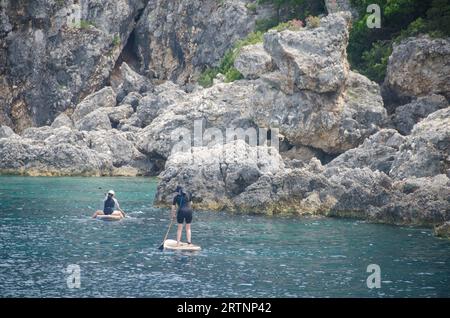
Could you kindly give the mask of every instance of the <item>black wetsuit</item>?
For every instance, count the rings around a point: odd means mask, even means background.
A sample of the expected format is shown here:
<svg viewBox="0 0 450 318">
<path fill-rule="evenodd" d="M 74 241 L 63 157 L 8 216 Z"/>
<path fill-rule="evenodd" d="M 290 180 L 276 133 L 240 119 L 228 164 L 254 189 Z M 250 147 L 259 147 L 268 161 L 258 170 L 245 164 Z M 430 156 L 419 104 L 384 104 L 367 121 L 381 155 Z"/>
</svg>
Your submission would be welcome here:
<svg viewBox="0 0 450 318">
<path fill-rule="evenodd" d="M 173 205 L 177 205 L 178 206 L 177 219 L 177 223 L 182 224 L 185 220 L 186 224 L 190 224 L 192 221 L 192 210 L 190 204 L 191 199 L 191 195 L 186 193 L 182 193 L 181 195 L 179 194 L 176 195 L 173 200 Z"/>
<path fill-rule="evenodd" d="M 105 215 L 109 215 L 113 213 L 115 209 L 115 202 L 114 198 L 110 197 L 107 197 L 104 202 L 104 207 L 103 211 Z"/>
</svg>

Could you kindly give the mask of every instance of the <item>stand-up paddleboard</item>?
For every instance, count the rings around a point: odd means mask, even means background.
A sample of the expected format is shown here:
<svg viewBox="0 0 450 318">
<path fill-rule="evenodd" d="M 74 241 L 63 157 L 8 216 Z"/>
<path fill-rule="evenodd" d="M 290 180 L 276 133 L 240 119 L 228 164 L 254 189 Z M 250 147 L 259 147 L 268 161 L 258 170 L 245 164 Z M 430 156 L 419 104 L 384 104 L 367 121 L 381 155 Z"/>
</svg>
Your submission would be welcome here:
<svg viewBox="0 0 450 318">
<path fill-rule="evenodd" d="M 171 250 L 193 251 L 197 251 L 201 250 L 201 247 L 197 245 L 192 245 L 194 244 L 189 245 L 189 244 L 181 241 L 179 246 L 177 246 L 177 242 L 176 240 L 166 239 L 164 243 L 164 249 Z"/>
<path fill-rule="evenodd" d="M 122 219 L 123 219 L 123 217 L 118 215 L 100 215 L 96 216 L 96 220 L 97 219 L 105 221 L 118 221 Z"/>
</svg>

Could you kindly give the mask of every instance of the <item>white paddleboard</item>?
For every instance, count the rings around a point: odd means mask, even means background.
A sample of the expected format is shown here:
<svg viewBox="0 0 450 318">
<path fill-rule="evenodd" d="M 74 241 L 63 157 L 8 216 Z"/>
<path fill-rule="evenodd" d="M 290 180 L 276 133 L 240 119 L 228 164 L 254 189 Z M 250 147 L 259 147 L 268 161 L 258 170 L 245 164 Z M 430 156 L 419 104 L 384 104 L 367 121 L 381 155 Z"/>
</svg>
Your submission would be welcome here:
<svg viewBox="0 0 450 318">
<path fill-rule="evenodd" d="M 167 239 L 164 243 L 164 249 L 170 250 L 174 250 L 193 251 L 197 251 L 201 250 L 201 247 L 197 245 L 192 245 L 194 244 L 189 245 L 189 244 L 181 241 L 179 246 L 177 246 L 177 241 L 175 240 Z"/>
<path fill-rule="evenodd" d="M 98 219 L 105 221 L 117 221 L 122 219 L 123 218 L 122 216 L 114 215 L 99 215 L 95 218 Z"/>
</svg>

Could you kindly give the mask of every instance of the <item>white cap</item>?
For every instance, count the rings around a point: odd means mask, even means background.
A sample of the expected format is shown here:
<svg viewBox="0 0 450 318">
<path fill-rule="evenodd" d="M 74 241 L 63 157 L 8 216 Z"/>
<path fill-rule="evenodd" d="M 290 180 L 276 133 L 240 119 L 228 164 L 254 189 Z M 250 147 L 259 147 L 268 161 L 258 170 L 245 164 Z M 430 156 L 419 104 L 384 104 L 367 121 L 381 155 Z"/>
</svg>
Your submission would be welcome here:
<svg viewBox="0 0 450 318">
<path fill-rule="evenodd" d="M 115 194 L 114 190 L 109 190 L 108 193 L 109 194 L 115 195 Z"/>
</svg>

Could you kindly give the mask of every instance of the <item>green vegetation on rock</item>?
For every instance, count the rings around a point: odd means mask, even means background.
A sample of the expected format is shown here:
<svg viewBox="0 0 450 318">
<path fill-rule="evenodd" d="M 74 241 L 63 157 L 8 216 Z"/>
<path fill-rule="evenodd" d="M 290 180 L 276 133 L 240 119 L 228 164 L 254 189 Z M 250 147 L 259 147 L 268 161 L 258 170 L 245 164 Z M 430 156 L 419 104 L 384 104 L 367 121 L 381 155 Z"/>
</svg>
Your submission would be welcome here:
<svg viewBox="0 0 450 318">
<path fill-rule="evenodd" d="M 270 3 L 275 6 L 277 13 L 275 17 L 267 19 L 260 19 L 255 22 L 255 31 L 250 33 L 244 39 L 237 41 L 233 47 L 227 51 L 217 67 L 204 70 L 200 76 L 198 82 L 201 86 L 206 87 L 212 86 L 214 78 L 220 73 L 224 75 L 226 82 L 231 82 L 244 78 L 234 66 L 234 62 L 242 47 L 262 42 L 264 33 L 270 29 L 281 31 L 288 29 L 294 31 L 300 30 L 304 25 L 302 20 L 309 19 L 311 27 L 317 27 L 320 23 L 320 19 L 315 16 L 311 16 L 311 14 L 320 14 L 325 13 L 325 5 L 323 0 L 258 0 L 254 3 L 247 4 L 247 9 L 256 12 L 257 6 L 266 3 Z M 289 12 L 288 14 L 281 14 L 282 11 Z"/>
<path fill-rule="evenodd" d="M 256 13 L 257 9 L 257 4 L 255 3 L 248 3 L 246 6 L 247 9 L 253 13 Z"/>
<path fill-rule="evenodd" d="M 81 29 L 88 29 L 92 26 L 95 26 L 93 22 L 85 20 L 80 20 L 79 27 Z"/>
<path fill-rule="evenodd" d="M 213 68 L 207 68 L 200 76 L 198 82 L 201 86 L 206 87 L 210 87 L 213 83 L 214 78 L 220 73 L 224 75 L 226 79 L 226 82 L 232 82 L 239 79 L 242 79 L 243 77 L 235 67 L 234 69 L 234 62 L 242 47 L 249 45 L 260 43 L 263 41 L 263 32 L 252 32 L 245 38 L 236 42 L 232 48 L 226 52 L 224 56 L 220 62 L 219 67 Z"/>
<path fill-rule="evenodd" d="M 304 20 L 306 21 L 306 25 L 311 28 L 316 28 L 320 26 L 320 18 L 316 16 L 309 16 Z"/>
<path fill-rule="evenodd" d="M 114 36 L 113 41 L 112 43 L 114 47 L 116 47 L 120 46 L 121 42 L 120 36 L 117 34 L 115 35 Z"/>
<path fill-rule="evenodd" d="M 435 0 L 431 1 L 415 0 L 351 0 L 351 2 L 358 12 L 360 18 L 354 22 L 350 35 L 349 45 L 347 50 L 350 63 L 354 69 L 375 81 L 382 82 L 385 77 L 388 59 L 392 51 L 392 44 L 412 36 L 417 36 L 421 34 L 428 34 L 433 37 L 439 37 L 450 36 L 450 0 Z M 378 4 L 381 9 L 381 28 L 368 28 L 366 22 L 370 14 L 366 12 L 367 8 L 371 4 Z"/>
<path fill-rule="evenodd" d="M 65 5 L 65 0 L 57 0 L 55 1 L 57 5 L 57 6 L 61 7 Z"/>
</svg>

